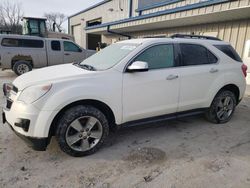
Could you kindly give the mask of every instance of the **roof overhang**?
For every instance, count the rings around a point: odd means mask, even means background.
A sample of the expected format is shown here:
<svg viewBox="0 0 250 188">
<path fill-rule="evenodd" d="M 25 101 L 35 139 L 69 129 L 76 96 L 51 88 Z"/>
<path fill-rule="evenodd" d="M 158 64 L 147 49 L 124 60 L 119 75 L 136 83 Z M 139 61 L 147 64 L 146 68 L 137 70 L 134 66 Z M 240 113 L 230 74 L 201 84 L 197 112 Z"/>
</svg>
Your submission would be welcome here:
<svg viewBox="0 0 250 188">
<path fill-rule="evenodd" d="M 137 21 L 132 21 L 125 23 L 118 24 L 112 25 L 111 24 L 110 29 L 117 32 L 126 33 L 149 30 L 156 30 L 161 29 L 178 27 L 195 25 L 202 24 L 210 23 L 223 22 L 235 20 L 249 19 L 250 17 L 250 6 L 246 6 L 244 7 L 226 10 L 225 11 L 215 12 L 199 15 L 195 15 L 177 18 L 160 21 L 148 22 L 140 22 L 144 24 L 142 24 L 135 22 Z M 86 30 L 87 33 L 104 34 L 108 34 L 107 30 L 107 26 L 103 26 L 105 27 L 95 28 L 90 30 Z M 159 19 L 154 19 L 157 20 Z"/>
</svg>

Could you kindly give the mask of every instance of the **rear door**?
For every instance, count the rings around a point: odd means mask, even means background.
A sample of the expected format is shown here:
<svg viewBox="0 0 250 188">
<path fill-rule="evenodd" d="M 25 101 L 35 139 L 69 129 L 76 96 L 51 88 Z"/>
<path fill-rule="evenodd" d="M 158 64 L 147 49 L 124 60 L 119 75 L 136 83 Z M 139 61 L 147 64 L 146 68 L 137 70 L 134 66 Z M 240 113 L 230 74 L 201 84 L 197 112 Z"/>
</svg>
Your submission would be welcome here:
<svg viewBox="0 0 250 188">
<path fill-rule="evenodd" d="M 47 50 L 48 60 L 48 64 L 49 66 L 54 65 L 63 64 L 64 62 L 64 58 L 62 46 L 62 41 L 60 40 L 48 40 L 47 43 Z"/>
<path fill-rule="evenodd" d="M 63 41 L 64 53 L 63 58 L 64 56 L 64 63 L 80 62 L 85 59 L 85 54 L 81 48 L 77 45 L 74 43 L 70 41 Z"/>
<path fill-rule="evenodd" d="M 220 67 L 219 60 L 215 55 L 204 46 L 198 44 L 180 43 L 179 47 L 181 54 L 181 66 L 179 67 L 180 81 L 180 93 L 179 100 L 178 111 L 185 111 L 194 109 L 201 108 L 207 105 L 209 93 L 211 93 L 216 86 L 216 81 L 223 75 L 219 73 L 222 71 Z"/>
</svg>

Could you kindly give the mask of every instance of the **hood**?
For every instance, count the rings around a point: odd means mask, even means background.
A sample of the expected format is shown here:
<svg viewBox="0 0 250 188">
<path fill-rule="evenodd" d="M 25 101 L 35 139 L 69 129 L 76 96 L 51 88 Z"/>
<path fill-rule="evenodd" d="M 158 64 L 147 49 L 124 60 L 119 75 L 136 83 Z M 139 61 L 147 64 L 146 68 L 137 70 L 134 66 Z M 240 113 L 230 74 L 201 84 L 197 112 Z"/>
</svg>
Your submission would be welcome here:
<svg viewBox="0 0 250 188">
<path fill-rule="evenodd" d="M 92 74 L 95 72 L 93 71 L 89 71 L 78 67 L 72 64 L 66 64 L 62 65 L 58 65 L 39 69 L 26 73 L 16 78 L 13 83 L 18 89 L 18 90 L 22 90 L 27 87 L 33 85 L 47 83 L 51 83 L 69 78 L 77 77 L 88 74 Z"/>
</svg>

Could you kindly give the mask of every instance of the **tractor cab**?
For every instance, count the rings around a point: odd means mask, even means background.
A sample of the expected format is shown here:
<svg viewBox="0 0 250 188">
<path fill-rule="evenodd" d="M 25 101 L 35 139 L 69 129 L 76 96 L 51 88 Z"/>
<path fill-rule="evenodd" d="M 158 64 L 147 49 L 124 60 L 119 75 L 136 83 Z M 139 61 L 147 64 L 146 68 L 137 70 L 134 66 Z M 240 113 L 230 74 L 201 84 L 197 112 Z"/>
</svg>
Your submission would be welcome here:
<svg viewBox="0 0 250 188">
<path fill-rule="evenodd" d="M 47 37 L 48 34 L 46 26 L 46 18 L 39 18 L 27 17 L 23 17 L 22 22 L 23 20 L 23 35 L 38 36 L 43 37 Z"/>
</svg>

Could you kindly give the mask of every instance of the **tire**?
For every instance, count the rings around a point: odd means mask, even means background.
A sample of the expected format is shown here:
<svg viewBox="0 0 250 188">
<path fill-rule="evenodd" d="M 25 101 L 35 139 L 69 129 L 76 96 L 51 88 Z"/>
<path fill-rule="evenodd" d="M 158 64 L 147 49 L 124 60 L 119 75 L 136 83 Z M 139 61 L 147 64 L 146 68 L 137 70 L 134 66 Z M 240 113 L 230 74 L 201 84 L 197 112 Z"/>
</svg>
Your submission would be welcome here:
<svg viewBox="0 0 250 188">
<path fill-rule="evenodd" d="M 67 110 L 61 117 L 58 122 L 56 133 L 56 138 L 60 147 L 62 151 L 70 155 L 75 157 L 79 157 L 89 155 L 94 153 L 103 145 L 107 138 L 109 133 L 109 124 L 107 119 L 103 113 L 98 109 L 92 106 L 78 105 Z"/>
<path fill-rule="evenodd" d="M 228 122 L 232 117 L 235 110 L 236 104 L 237 104 L 235 95 L 234 94 L 234 93 L 228 90 L 222 90 L 216 95 L 209 109 L 206 111 L 205 115 L 207 120 L 213 123 L 220 124 Z"/>
<path fill-rule="evenodd" d="M 30 63 L 25 61 L 19 61 L 15 62 L 15 63 L 13 67 L 13 70 L 18 76 L 23 74 L 32 70 L 32 67 Z"/>
</svg>

